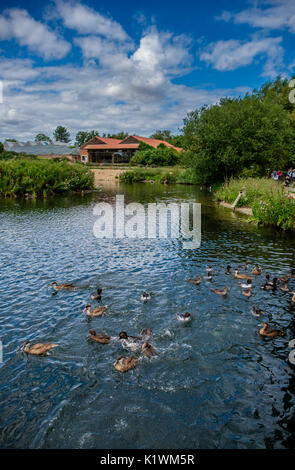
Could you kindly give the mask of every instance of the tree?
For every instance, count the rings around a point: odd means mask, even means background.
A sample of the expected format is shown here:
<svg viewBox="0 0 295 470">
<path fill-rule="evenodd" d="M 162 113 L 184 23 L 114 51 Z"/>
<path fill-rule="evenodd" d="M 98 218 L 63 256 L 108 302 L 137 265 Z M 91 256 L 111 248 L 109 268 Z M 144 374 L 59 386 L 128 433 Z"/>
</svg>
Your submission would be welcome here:
<svg viewBox="0 0 295 470">
<path fill-rule="evenodd" d="M 4 151 L 4 146 L 2 142 L 0 142 L 0 153 L 3 153 Z"/>
<path fill-rule="evenodd" d="M 89 132 L 87 131 L 79 131 L 76 135 L 75 141 L 75 145 L 76 147 L 80 147 L 85 143 L 91 139 L 96 136 L 99 136 L 99 132 L 93 130 Z"/>
<path fill-rule="evenodd" d="M 53 141 L 48 136 L 42 133 L 38 133 L 40 134 L 37 134 L 35 138 L 35 142 L 46 142 L 50 143 Z"/>
<path fill-rule="evenodd" d="M 153 139 L 167 141 L 168 143 L 172 143 L 170 141 L 172 138 L 171 131 L 167 129 L 163 129 L 165 130 L 157 130 L 149 137 Z"/>
<path fill-rule="evenodd" d="M 247 94 L 242 98 L 224 98 L 216 105 L 200 108 L 188 114 L 184 121 L 184 138 L 185 146 L 188 150 L 187 154 L 195 170 L 199 182 L 211 184 L 233 176 L 239 176 L 246 171 L 248 176 L 252 171 L 253 176 L 261 176 L 266 174 L 268 169 L 287 169 L 295 164 L 295 124 L 291 110 L 286 100 L 289 90 L 283 82 L 279 79 L 271 84 L 266 84 L 259 90 L 254 90 L 252 94 Z"/>
<path fill-rule="evenodd" d="M 62 126 L 57 126 L 53 134 L 56 141 L 64 142 L 66 143 L 70 142 L 70 134 L 66 128 Z"/>
<path fill-rule="evenodd" d="M 105 134 L 107 133 L 103 133 L 102 137 L 111 138 L 116 139 L 123 140 L 127 138 L 129 134 L 123 131 L 120 131 L 122 132 L 111 134 L 112 133 Z"/>
</svg>

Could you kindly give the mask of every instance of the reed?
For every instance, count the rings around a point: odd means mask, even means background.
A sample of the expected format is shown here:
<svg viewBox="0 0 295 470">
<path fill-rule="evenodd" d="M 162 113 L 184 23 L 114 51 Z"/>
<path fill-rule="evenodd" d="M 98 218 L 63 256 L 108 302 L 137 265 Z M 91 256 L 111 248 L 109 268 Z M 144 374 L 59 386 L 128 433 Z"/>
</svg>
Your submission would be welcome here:
<svg viewBox="0 0 295 470">
<path fill-rule="evenodd" d="M 44 197 L 55 194 L 93 189 L 94 185 L 94 177 L 92 172 L 81 164 L 70 164 L 66 162 L 59 162 L 51 160 L 46 161 L 25 159 L 11 159 L 13 160 L 0 161 L 0 195 L 3 197 L 21 197 L 27 195 L 35 197 Z"/>
</svg>

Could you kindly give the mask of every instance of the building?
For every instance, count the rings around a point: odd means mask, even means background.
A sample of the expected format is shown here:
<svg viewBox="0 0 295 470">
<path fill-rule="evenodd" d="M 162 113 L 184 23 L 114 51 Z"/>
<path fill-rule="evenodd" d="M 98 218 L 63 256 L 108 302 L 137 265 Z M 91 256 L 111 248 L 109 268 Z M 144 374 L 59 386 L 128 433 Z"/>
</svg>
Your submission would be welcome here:
<svg viewBox="0 0 295 470">
<path fill-rule="evenodd" d="M 38 156 L 49 159 L 52 158 L 66 158 L 69 160 L 74 162 L 80 160 L 79 155 L 79 150 L 76 148 L 71 148 L 66 144 L 62 142 L 38 142 L 32 141 L 22 142 L 18 141 L 14 142 L 10 141 L 5 141 L 3 145 L 6 151 L 11 151 L 19 153 L 24 153 Z"/>
<path fill-rule="evenodd" d="M 93 164 L 111 164 L 128 163 L 133 155 L 138 151 L 139 145 L 142 141 L 143 142 L 155 148 L 157 148 L 161 143 L 180 152 L 182 149 L 174 146 L 167 142 L 160 140 L 143 137 L 135 135 L 132 135 L 121 141 L 117 139 L 107 138 L 97 136 L 91 139 L 80 147 L 80 158 L 82 162 Z"/>
</svg>

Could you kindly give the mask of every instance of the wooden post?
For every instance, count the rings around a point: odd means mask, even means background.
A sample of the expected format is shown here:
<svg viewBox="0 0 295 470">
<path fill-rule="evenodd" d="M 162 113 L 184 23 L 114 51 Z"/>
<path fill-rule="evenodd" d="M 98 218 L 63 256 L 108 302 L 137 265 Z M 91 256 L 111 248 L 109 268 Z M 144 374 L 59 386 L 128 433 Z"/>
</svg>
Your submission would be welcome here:
<svg viewBox="0 0 295 470">
<path fill-rule="evenodd" d="M 246 188 L 244 187 L 239 193 L 237 197 L 232 206 L 232 209 L 235 210 L 237 204 L 242 196 L 246 197 Z"/>
</svg>

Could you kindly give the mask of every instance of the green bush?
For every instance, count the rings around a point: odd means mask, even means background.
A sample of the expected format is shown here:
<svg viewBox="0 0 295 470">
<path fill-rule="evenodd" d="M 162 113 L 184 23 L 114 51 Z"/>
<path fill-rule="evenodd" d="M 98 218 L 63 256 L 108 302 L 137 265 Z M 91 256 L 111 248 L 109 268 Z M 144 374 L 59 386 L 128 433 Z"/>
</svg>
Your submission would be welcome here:
<svg viewBox="0 0 295 470">
<path fill-rule="evenodd" d="M 90 189 L 94 188 L 94 174 L 81 164 L 72 165 L 66 162 L 57 162 L 50 160 L 44 161 L 40 160 L 18 159 L 20 158 L 6 161 L 0 161 L 0 195 L 6 197 L 23 196 L 27 194 L 34 196 L 43 196 L 49 194 L 57 194 L 69 191 L 78 191 Z"/>
<path fill-rule="evenodd" d="M 165 144 L 160 144 L 156 149 L 152 147 L 148 148 L 144 150 L 140 150 L 134 155 L 130 161 L 131 165 L 138 165 L 161 166 L 173 166 L 179 163 L 179 153 L 175 150 L 164 145 Z"/>
</svg>

